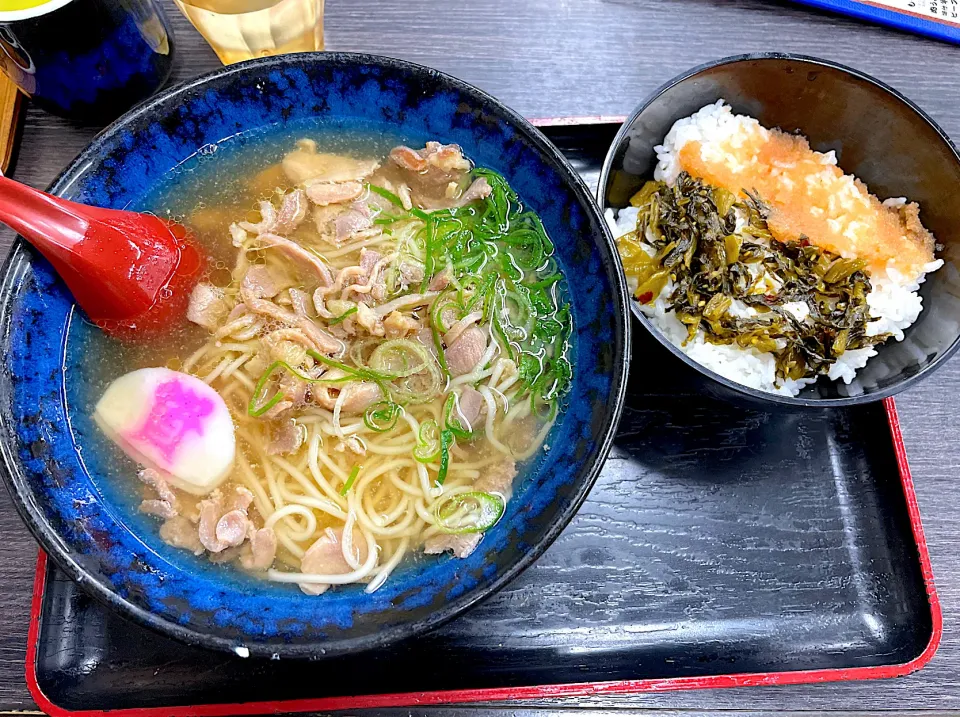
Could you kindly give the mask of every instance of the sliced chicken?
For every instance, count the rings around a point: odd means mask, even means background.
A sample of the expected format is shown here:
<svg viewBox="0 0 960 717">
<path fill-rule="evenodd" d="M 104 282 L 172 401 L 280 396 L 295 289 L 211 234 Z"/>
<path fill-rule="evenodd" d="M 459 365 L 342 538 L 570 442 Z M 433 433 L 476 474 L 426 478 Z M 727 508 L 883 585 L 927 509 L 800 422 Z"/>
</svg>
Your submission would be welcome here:
<svg viewBox="0 0 960 717">
<path fill-rule="evenodd" d="M 424 544 L 424 554 L 440 554 L 448 551 L 458 558 L 466 558 L 476 549 L 482 537 L 481 533 L 462 534 L 458 535 L 442 533 L 427 539 Z"/>
<path fill-rule="evenodd" d="M 176 506 L 177 502 L 177 495 L 167 482 L 156 470 L 146 468 L 138 471 L 138 479 L 156 492 L 159 499 Z"/>
<path fill-rule="evenodd" d="M 159 534 L 162 540 L 171 546 L 188 550 L 197 555 L 202 554 L 205 549 L 199 538 L 197 526 L 182 516 L 175 516 L 165 521 L 160 527 Z"/>
<path fill-rule="evenodd" d="M 274 226 L 276 225 L 277 215 L 276 207 L 269 201 L 259 201 L 259 210 L 261 217 L 259 222 L 255 222 L 242 221 L 238 223 L 239 228 L 247 232 L 257 235 L 261 233 L 272 231 Z"/>
<path fill-rule="evenodd" d="M 464 206 L 472 202 L 484 199 L 491 194 L 492 188 L 489 184 L 488 180 L 484 177 L 479 177 L 473 181 L 466 191 L 458 198 L 458 206 Z"/>
<path fill-rule="evenodd" d="M 398 311 L 394 311 L 383 320 L 383 327 L 387 338 L 401 338 L 419 331 L 421 327 L 419 321 Z"/>
<path fill-rule="evenodd" d="M 422 264 L 407 260 L 402 260 L 398 267 L 399 280 L 403 288 L 410 286 L 419 286 L 423 279 L 424 275 L 424 268 Z M 432 291 L 441 289 L 431 289 Z"/>
<path fill-rule="evenodd" d="M 335 222 L 338 216 L 344 211 L 344 207 L 339 205 L 332 205 L 330 206 L 315 206 L 313 210 L 312 217 L 317 231 L 322 241 L 332 245 L 339 246 L 336 236 L 336 231 Z"/>
<path fill-rule="evenodd" d="M 247 232 L 237 223 L 234 223 L 229 226 L 229 231 L 231 235 L 231 242 L 233 246 L 238 248 L 242 247 L 249 237 Z"/>
<path fill-rule="evenodd" d="M 296 324 L 313 343 L 317 350 L 321 353 L 329 355 L 337 355 L 342 354 L 345 348 L 343 342 L 328 333 L 315 324 L 311 319 L 301 317 Z"/>
<path fill-rule="evenodd" d="M 335 314 L 330 311 L 326 304 L 326 291 L 324 287 L 319 287 L 313 292 L 312 299 L 314 308 L 318 316 L 328 319 L 334 318 L 339 314 Z"/>
<path fill-rule="evenodd" d="M 437 350 L 432 331 L 428 326 L 423 326 L 413 338 L 420 343 L 436 358 L 437 354 Z"/>
<path fill-rule="evenodd" d="M 515 460 L 505 460 L 480 470 L 481 476 L 474 483 L 475 490 L 491 493 L 497 493 L 508 499 L 512 492 L 513 482 L 518 473 Z"/>
<path fill-rule="evenodd" d="M 471 169 L 471 164 L 463 155 L 459 145 L 443 145 L 437 142 L 427 142 L 424 150 L 414 150 L 405 146 L 399 146 L 393 149 L 390 154 L 390 160 L 401 168 L 420 176 L 421 181 L 444 185 L 458 178 Z"/>
<path fill-rule="evenodd" d="M 427 142 L 423 150 L 415 150 L 405 146 L 395 147 L 390 154 L 390 161 L 402 174 L 409 184 L 415 204 L 427 210 L 461 207 L 489 196 L 492 189 L 485 177 L 478 177 L 469 183 L 470 162 L 464 157 L 460 148 L 455 145 L 443 145 L 437 142 Z"/>
<path fill-rule="evenodd" d="M 393 149 L 390 153 L 390 160 L 403 169 L 413 172 L 424 172 L 427 168 L 427 161 L 420 151 L 402 145 Z"/>
<path fill-rule="evenodd" d="M 220 552 L 207 554 L 207 560 L 214 565 L 222 565 L 231 563 L 238 560 L 242 555 L 244 551 L 240 546 L 231 546 Z"/>
<path fill-rule="evenodd" d="M 459 417 L 468 429 L 471 430 L 478 428 L 481 413 L 486 404 L 482 394 L 471 386 L 465 386 L 461 390 L 458 396 L 456 405 Z"/>
<path fill-rule="evenodd" d="M 167 519 L 171 519 L 178 515 L 179 506 L 176 494 L 166 481 L 157 471 L 148 468 L 138 471 L 138 478 L 156 493 L 157 499 L 145 499 L 140 503 L 139 512 Z"/>
<path fill-rule="evenodd" d="M 245 301 L 263 299 L 270 299 L 276 296 L 279 292 L 278 282 L 265 265 L 254 265 L 249 268 L 241 283 L 240 290 L 241 298 Z"/>
<path fill-rule="evenodd" d="M 343 556 L 343 547 L 342 543 L 343 533 L 342 527 L 336 530 L 328 528 L 324 533 L 306 552 L 301 561 L 301 572 L 306 574 L 329 575 L 336 575 L 350 573 L 353 569 Z M 353 529 L 352 540 L 355 560 L 361 564 L 365 562 L 368 556 L 366 542 L 359 530 Z M 330 586 L 326 584 L 313 584 L 301 583 L 300 588 L 305 594 L 318 595 L 326 591 Z"/>
<path fill-rule="evenodd" d="M 382 391 L 377 384 L 363 381 L 348 383 L 343 389 L 345 398 L 341 408 L 342 413 L 350 415 L 359 415 L 372 405 L 383 399 Z"/>
<path fill-rule="evenodd" d="M 351 208 L 338 215 L 334 221 L 334 231 L 335 241 L 338 246 L 357 233 L 371 228 L 372 224 L 371 218 L 357 209 Z"/>
<path fill-rule="evenodd" d="M 190 296 L 187 314 L 188 320 L 210 331 L 215 331 L 223 322 L 230 310 L 230 305 L 226 298 L 223 290 L 207 282 L 200 282 L 194 288 Z"/>
<path fill-rule="evenodd" d="M 295 406 L 294 402 L 289 400 L 281 400 L 263 414 L 261 418 L 265 420 L 272 420 L 282 418 L 286 412 Z"/>
<path fill-rule="evenodd" d="M 311 343 L 310 348 L 329 355 L 341 353 L 345 348 L 342 342 L 322 329 L 308 317 L 301 316 L 270 301 L 259 299 L 251 299 L 245 303 L 251 311 L 273 321 L 298 329 Z"/>
<path fill-rule="evenodd" d="M 379 252 L 365 248 L 361 252 L 359 265 L 366 279 L 365 285 L 366 301 L 373 304 L 379 304 L 385 300 L 387 293 L 386 279 L 383 271 L 388 263 L 388 259 L 384 258 Z M 379 328 L 374 335 L 383 335 Z"/>
<path fill-rule="evenodd" d="M 241 545 L 246 538 L 248 530 L 248 519 L 245 511 L 237 510 L 231 510 L 221 516 L 216 525 L 215 531 L 216 539 L 222 544 L 228 547 L 235 547 Z"/>
<path fill-rule="evenodd" d="M 436 291 L 438 292 L 444 290 L 451 283 L 451 271 L 447 268 L 438 273 L 432 278 L 428 288 L 429 291 Z"/>
<path fill-rule="evenodd" d="M 349 239 L 372 237 L 380 233 L 379 229 L 373 226 L 370 210 L 366 202 L 358 201 L 351 204 L 341 204 L 325 206 L 315 206 L 313 212 L 313 220 L 322 241 L 339 247 Z"/>
<path fill-rule="evenodd" d="M 153 499 L 143 499 L 138 508 L 139 512 L 161 518 L 167 520 L 176 517 L 178 514 L 176 509 L 165 501 Z"/>
<path fill-rule="evenodd" d="M 260 246 L 264 249 L 275 248 L 291 259 L 309 275 L 318 279 L 323 285 L 328 286 L 334 281 L 329 268 L 318 255 L 290 240 L 271 233 L 259 235 Z"/>
<path fill-rule="evenodd" d="M 339 388 L 335 386 L 317 386 L 311 394 L 314 402 L 329 410 L 333 410 L 340 394 L 344 393 L 344 401 L 341 407 L 341 413 L 345 415 L 358 415 L 362 413 L 370 406 L 384 398 L 379 386 L 375 383 L 363 381 L 355 381 L 344 384 Z M 323 374 L 324 378 L 334 380 L 343 376 L 342 372 L 334 370 Z"/>
<path fill-rule="evenodd" d="M 253 495 L 248 489 L 238 486 L 226 495 L 220 490 L 213 491 L 207 499 L 200 501 L 198 507 L 200 512 L 198 531 L 199 539 L 204 548 L 213 553 L 218 553 L 241 544 L 247 533 L 248 520 L 246 512 L 253 499 Z"/>
<path fill-rule="evenodd" d="M 445 357 L 448 369 L 453 376 L 459 376 L 472 372 L 480 361 L 487 347 L 487 337 L 484 331 L 476 326 L 472 326 L 462 332 L 456 340 L 445 351 Z"/>
<path fill-rule="evenodd" d="M 241 565 L 248 570 L 267 570 L 275 560 L 278 544 L 275 532 L 270 527 L 251 531 L 249 537 L 249 552 L 241 555 Z"/>
<path fill-rule="evenodd" d="M 311 304 L 311 300 L 307 293 L 300 289 L 296 288 L 290 288 L 288 292 L 294 312 L 299 316 L 305 317 L 309 315 L 309 308 Z"/>
<path fill-rule="evenodd" d="M 382 259 L 382 255 L 378 252 L 374 250 L 362 248 L 360 254 L 359 266 L 367 277 L 370 277 L 378 262 Z"/>
<path fill-rule="evenodd" d="M 295 408 L 299 409 L 303 407 L 306 402 L 308 389 L 306 383 L 296 376 L 289 373 L 284 373 L 279 382 L 279 388 L 285 400 L 291 402 Z"/>
<path fill-rule="evenodd" d="M 241 246 L 246 239 L 248 232 L 255 235 L 270 233 L 285 235 L 294 231 L 306 217 L 307 209 L 307 203 L 305 193 L 300 189 L 296 189 L 283 196 L 279 210 L 269 201 L 259 201 L 260 221 L 255 223 L 244 221 L 231 225 L 230 229 L 234 246 Z"/>
<path fill-rule="evenodd" d="M 355 316 L 355 323 L 373 336 L 383 336 L 385 331 L 377 313 L 365 303 L 357 303 L 358 310 Z"/>
<path fill-rule="evenodd" d="M 314 349 L 314 343 L 298 328 L 285 328 L 273 331 L 260 338 L 261 345 L 267 349 L 268 358 L 266 362 L 283 361 L 292 366 L 300 366 L 306 357 L 306 349 Z"/>
<path fill-rule="evenodd" d="M 316 181 L 305 184 L 306 196 L 315 204 L 322 207 L 350 202 L 360 197 L 364 191 L 363 185 L 357 181 L 339 182 Z"/>
<path fill-rule="evenodd" d="M 284 195 L 274 225 L 268 231 L 281 235 L 286 235 L 294 231 L 303 222 L 306 217 L 308 207 L 304 190 L 296 189 Z"/>
<path fill-rule="evenodd" d="M 271 439 L 267 447 L 267 453 L 271 455 L 284 455 L 294 453 L 298 450 L 303 443 L 305 430 L 291 418 L 280 423 L 272 428 L 270 433 Z"/>
<path fill-rule="evenodd" d="M 310 394 L 313 402 L 328 410 L 333 410 L 340 391 L 339 384 L 319 384 L 312 386 Z M 338 369 L 331 369 L 322 373 L 321 377 L 329 381 L 335 381 L 344 377 L 348 374 Z"/>
<path fill-rule="evenodd" d="M 473 181 L 467 189 L 461 193 L 459 187 L 456 182 L 451 182 L 441 198 L 437 199 L 425 196 L 420 199 L 420 203 L 423 208 L 432 210 L 466 206 L 470 203 L 484 199 L 491 194 L 492 188 L 485 177 L 479 177 Z"/>
<path fill-rule="evenodd" d="M 452 346 L 463 333 L 481 320 L 483 316 L 482 312 L 477 311 L 469 314 L 458 320 L 453 322 L 445 333 L 443 338 L 446 345 Z"/>
<path fill-rule="evenodd" d="M 361 181 L 374 172 L 379 166 L 379 162 L 372 160 L 359 160 L 348 156 L 322 153 L 318 153 L 316 143 L 311 140 L 299 140 L 297 144 L 297 149 L 287 154 L 282 161 L 282 169 L 291 182 L 298 184 L 311 180 L 321 180 L 331 182 Z"/>
</svg>

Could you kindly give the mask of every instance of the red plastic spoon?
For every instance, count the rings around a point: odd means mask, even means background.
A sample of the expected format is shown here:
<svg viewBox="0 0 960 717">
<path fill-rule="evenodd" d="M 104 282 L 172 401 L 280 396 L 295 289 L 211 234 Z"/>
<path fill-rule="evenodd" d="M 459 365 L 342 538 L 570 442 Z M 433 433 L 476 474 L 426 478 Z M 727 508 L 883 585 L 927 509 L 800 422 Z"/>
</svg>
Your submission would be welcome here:
<svg viewBox="0 0 960 717">
<path fill-rule="evenodd" d="M 190 294 L 203 269 L 204 259 L 187 231 L 182 225 L 150 215 L 88 206 L 62 199 L 0 176 L 0 220 L 23 236 L 51 262 L 91 320 L 110 334 L 129 340 L 153 337 L 176 325 L 185 312 Z"/>
</svg>

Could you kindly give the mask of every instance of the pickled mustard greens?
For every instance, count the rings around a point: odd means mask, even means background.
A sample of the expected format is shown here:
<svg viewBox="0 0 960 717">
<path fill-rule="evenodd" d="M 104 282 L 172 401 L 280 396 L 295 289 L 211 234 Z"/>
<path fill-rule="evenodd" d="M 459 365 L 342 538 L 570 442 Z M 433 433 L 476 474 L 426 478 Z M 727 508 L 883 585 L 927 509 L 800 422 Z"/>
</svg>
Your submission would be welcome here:
<svg viewBox="0 0 960 717">
<path fill-rule="evenodd" d="M 687 328 L 689 341 L 702 329 L 704 341 L 716 344 L 732 344 L 775 355 L 777 380 L 805 378 L 828 373 L 831 365 L 847 350 L 866 348 L 884 342 L 890 334 L 868 335 L 870 280 L 862 260 L 845 258 L 811 244 L 807 238 L 783 243 L 774 238 L 767 227 L 769 210 L 760 197 L 750 191 L 742 202 L 729 191 L 709 185 L 682 172 L 672 187 L 662 182 L 648 182 L 630 201 L 639 211 L 636 230 L 617 239 L 626 274 L 637 281 L 636 300 L 643 304 L 654 304 L 666 288 L 666 305 Z"/>
</svg>

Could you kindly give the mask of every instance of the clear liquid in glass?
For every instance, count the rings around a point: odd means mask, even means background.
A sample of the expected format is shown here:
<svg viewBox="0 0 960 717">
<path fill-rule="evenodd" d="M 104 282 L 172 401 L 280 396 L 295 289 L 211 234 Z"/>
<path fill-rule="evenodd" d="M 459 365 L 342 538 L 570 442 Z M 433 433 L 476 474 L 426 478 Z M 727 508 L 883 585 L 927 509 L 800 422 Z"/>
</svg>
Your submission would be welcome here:
<svg viewBox="0 0 960 717">
<path fill-rule="evenodd" d="M 175 0 L 176 4 L 208 42 L 225 65 L 253 58 L 296 52 L 322 50 L 324 46 L 323 33 L 324 0 Z"/>
</svg>

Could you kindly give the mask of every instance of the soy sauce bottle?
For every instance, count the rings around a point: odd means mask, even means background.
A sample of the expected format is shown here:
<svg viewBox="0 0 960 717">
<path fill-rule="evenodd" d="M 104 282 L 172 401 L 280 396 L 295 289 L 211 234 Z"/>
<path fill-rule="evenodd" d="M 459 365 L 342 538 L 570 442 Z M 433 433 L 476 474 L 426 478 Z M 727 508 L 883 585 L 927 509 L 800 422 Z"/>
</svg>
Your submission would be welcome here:
<svg viewBox="0 0 960 717">
<path fill-rule="evenodd" d="M 173 38 L 169 22 L 156 0 L 3 0 L 0 9 L 0 66 L 37 105 L 52 113 L 83 122 L 105 124 L 162 87 L 170 75 L 173 61 Z"/>
</svg>

